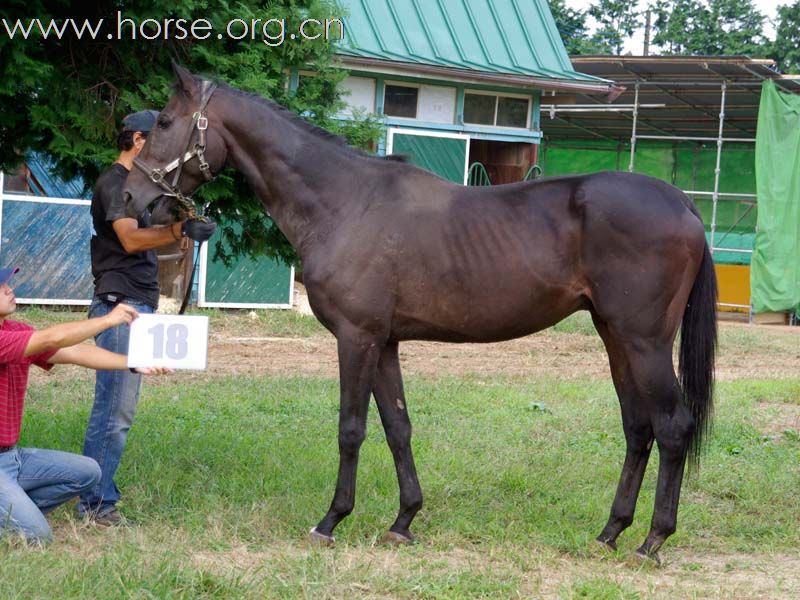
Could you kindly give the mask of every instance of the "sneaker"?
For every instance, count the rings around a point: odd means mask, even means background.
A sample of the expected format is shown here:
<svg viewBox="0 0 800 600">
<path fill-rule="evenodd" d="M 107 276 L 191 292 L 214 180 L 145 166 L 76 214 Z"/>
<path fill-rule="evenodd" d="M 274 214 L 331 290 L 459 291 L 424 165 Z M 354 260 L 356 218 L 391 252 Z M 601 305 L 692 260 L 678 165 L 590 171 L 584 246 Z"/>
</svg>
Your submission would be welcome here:
<svg viewBox="0 0 800 600">
<path fill-rule="evenodd" d="M 114 506 L 109 507 L 105 511 L 88 515 L 89 520 L 99 527 L 114 527 L 123 526 L 128 523 L 124 516 Z"/>
</svg>

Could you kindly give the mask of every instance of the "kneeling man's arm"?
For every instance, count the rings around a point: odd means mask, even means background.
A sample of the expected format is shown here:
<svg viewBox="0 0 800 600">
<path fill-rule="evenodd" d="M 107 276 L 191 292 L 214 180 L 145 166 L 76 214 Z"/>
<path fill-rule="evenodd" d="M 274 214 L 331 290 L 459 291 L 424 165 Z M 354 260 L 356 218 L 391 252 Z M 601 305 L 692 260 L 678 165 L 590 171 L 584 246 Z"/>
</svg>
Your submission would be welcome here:
<svg viewBox="0 0 800 600">
<path fill-rule="evenodd" d="M 88 344 L 77 344 L 57 351 L 47 362 L 53 364 L 73 364 L 99 370 L 127 370 L 127 359 L 125 355 L 116 353 Z M 171 373 L 171 369 L 159 367 L 135 368 L 136 372 L 149 375 Z"/>
<path fill-rule="evenodd" d="M 72 346 L 90 338 L 107 329 L 122 324 L 129 324 L 138 316 L 138 312 L 132 307 L 124 304 L 119 304 L 111 312 L 104 316 L 61 324 L 35 331 L 30 338 L 24 352 L 24 356 L 30 356 L 44 352 Z"/>
</svg>

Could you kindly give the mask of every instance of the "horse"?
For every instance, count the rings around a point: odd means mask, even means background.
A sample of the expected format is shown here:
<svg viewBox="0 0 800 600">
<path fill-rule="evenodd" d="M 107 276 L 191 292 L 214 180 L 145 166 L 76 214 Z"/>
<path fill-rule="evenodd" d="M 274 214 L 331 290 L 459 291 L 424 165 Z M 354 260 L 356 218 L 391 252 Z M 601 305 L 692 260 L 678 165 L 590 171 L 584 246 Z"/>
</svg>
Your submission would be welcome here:
<svg viewBox="0 0 800 600">
<path fill-rule="evenodd" d="M 658 549 L 676 529 L 679 498 L 685 466 L 696 462 L 711 421 L 716 340 L 716 278 L 700 215 L 687 195 L 661 180 L 637 174 L 614 172 L 552 178 L 488 187 L 465 187 L 444 180 L 411 164 L 361 152 L 268 99 L 196 76 L 176 65 L 176 86 L 123 189 L 127 212 L 136 216 L 160 197 L 187 206 L 187 195 L 228 165 L 240 171 L 298 254 L 312 311 L 337 340 L 340 380 L 338 477 L 330 509 L 309 534 L 316 542 L 333 543 L 333 530 L 354 508 L 357 465 L 370 399 L 373 394 L 395 465 L 399 488 L 399 511 L 385 538 L 394 543 L 412 543 L 411 522 L 424 503 L 411 447 L 411 428 L 398 353 L 399 343 L 408 340 L 489 343 L 528 335 L 554 325 L 575 311 L 588 311 L 608 353 L 611 375 L 619 401 L 626 445 L 624 463 L 608 521 L 596 540 L 615 551 L 617 537 L 630 524 L 653 442 L 658 443 L 660 459 L 651 528 L 636 554 L 658 561 Z M 680 327 L 679 378 L 674 370 L 672 349 Z"/>
</svg>

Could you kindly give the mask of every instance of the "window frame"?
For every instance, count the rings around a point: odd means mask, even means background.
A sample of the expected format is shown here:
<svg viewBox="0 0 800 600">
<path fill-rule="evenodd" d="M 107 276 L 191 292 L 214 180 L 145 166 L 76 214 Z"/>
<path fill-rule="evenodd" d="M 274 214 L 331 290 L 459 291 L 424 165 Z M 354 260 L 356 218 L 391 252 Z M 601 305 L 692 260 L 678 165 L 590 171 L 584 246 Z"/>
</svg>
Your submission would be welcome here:
<svg viewBox="0 0 800 600">
<path fill-rule="evenodd" d="M 389 117 L 397 119 L 418 120 L 419 111 L 420 89 L 421 85 L 422 84 L 390 80 L 385 80 L 383 87 L 383 115 Z M 417 89 L 415 106 L 414 107 L 414 117 L 392 115 L 386 112 L 386 101 L 387 89 L 389 86 L 409 88 Z"/>
<path fill-rule="evenodd" d="M 532 108 L 533 103 L 530 95 L 523 94 L 469 89 L 464 89 L 464 105 L 466 105 L 466 95 L 478 95 L 493 96 L 495 100 L 493 124 L 477 123 L 470 122 L 464 119 L 464 124 L 486 127 L 499 127 L 504 129 L 525 130 L 529 129 L 531 120 Z M 527 100 L 528 107 L 524 126 L 497 125 L 497 120 L 499 108 L 499 100 L 501 97 L 506 98 L 515 98 Z"/>
</svg>

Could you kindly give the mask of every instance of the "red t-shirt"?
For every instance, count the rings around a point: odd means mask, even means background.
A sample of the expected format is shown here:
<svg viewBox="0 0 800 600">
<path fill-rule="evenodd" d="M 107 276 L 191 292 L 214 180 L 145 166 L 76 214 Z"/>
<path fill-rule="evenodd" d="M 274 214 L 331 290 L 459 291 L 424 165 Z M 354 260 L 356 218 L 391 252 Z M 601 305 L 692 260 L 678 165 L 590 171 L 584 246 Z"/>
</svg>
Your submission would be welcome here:
<svg viewBox="0 0 800 600">
<path fill-rule="evenodd" d="M 46 361 L 55 354 L 56 350 L 49 351 L 25 357 L 24 352 L 29 341 L 34 332 L 34 328 L 26 324 L 6 319 L 0 326 L 0 446 L 11 446 L 19 441 L 23 412 L 24 398 L 27 387 L 29 369 L 31 364 L 35 364 L 48 371 L 53 366 Z"/>
</svg>

